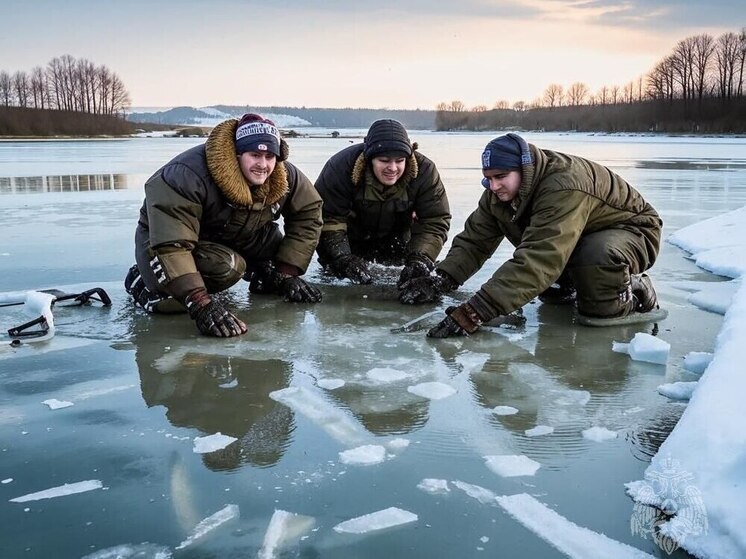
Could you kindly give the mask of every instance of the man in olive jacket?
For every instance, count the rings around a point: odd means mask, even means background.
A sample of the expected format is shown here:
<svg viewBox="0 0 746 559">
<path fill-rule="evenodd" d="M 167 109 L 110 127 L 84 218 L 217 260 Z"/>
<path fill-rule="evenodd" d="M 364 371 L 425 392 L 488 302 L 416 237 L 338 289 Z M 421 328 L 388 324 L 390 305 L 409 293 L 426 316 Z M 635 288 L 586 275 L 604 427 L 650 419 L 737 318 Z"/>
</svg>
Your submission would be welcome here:
<svg viewBox="0 0 746 559">
<path fill-rule="evenodd" d="M 322 235 L 317 249 L 320 263 L 340 278 L 348 278 L 355 283 L 366 284 L 374 281 L 367 264 L 373 260 L 386 265 L 404 265 L 399 281 L 399 285 L 412 278 L 429 274 L 447 236 L 451 218 L 447 196 L 436 167 L 432 161 L 417 151 L 417 145 L 411 143 L 403 125 L 396 120 L 384 119 L 372 123 L 363 143 L 351 146 L 334 155 L 323 168 L 315 185 L 324 202 Z"/>
<path fill-rule="evenodd" d="M 491 140 L 482 155 L 483 185 L 486 189 L 476 209 L 466 221 L 464 231 L 455 237 L 450 251 L 432 275 L 408 281 L 400 295 L 402 302 L 413 304 L 433 300 L 462 284 L 480 268 L 506 237 L 516 248 L 511 259 L 505 262 L 467 303 L 448 309 L 446 318 L 427 333 L 433 337 L 472 334 L 484 322 L 518 309 L 538 295 L 543 301 L 568 302 L 576 299 L 579 321 L 585 324 L 604 325 L 634 313 L 646 313 L 657 307 L 657 298 L 650 278 L 642 273 L 653 265 L 659 251 L 662 222 L 654 208 L 622 178 L 603 166 L 582 158 L 537 148 L 513 133 Z"/>
<path fill-rule="evenodd" d="M 214 128 L 205 144 L 194 147 L 177 156 L 154 174 L 145 184 L 145 197 L 135 235 L 136 262 L 127 275 L 125 287 L 139 305 L 149 312 L 177 312 L 186 309 L 202 334 L 225 337 L 246 333 L 246 325 L 210 295 L 228 288 L 243 278 L 249 280 L 251 293 L 278 293 L 295 302 L 319 302 L 322 293 L 299 277 L 307 270 L 321 232 L 321 200 L 308 178 L 287 160 L 288 148 L 273 122 L 250 112 L 239 120 L 227 120 Z M 282 215 L 284 236 L 276 222 Z"/>
</svg>

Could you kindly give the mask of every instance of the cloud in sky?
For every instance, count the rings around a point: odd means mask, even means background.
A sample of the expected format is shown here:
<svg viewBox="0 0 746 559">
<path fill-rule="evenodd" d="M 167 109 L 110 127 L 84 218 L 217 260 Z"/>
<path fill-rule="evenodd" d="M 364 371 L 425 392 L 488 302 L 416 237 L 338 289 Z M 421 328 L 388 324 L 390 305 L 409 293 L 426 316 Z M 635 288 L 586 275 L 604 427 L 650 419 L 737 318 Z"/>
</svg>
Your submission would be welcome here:
<svg viewBox="0 0 746 559">
<path fill-rule="evenodd" d="M 506 1 L 378 0 L 374 3 L 337 0 L 283 0 L 270 3 L 251 0 L 132 0 L 128 2 L 105 0 L 34 1 L 3 0 L 4 31 L 0 36 L 0 70 L 28 70 L 66 52 L 107 65 L 119 74 L 131 92 L 133 104 L 152 106 L 230 104 L 433 108 L 438 102 L 461 98 L 467 105 L 492 104 L 499 99 L 532 101 L 548 84 L 584 81 L 594 90 L 602 85 L 624 84 L 647 71 L 682 38 L 700 32 L 740 31 L 734 21 L 746 21 L 746 7 L 732 0 L 695 1 L 637 0 L 514 0 Z"/>
</svg>

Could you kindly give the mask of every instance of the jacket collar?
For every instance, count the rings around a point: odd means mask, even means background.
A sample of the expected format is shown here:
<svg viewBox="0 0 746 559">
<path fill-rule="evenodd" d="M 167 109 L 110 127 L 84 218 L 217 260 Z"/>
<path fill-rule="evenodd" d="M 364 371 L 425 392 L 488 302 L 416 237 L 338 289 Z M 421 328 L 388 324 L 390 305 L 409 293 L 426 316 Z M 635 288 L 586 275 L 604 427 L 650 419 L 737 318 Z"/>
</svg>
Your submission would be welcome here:
<svg viewBox="0 0 746 559">
<path fill-rule="evenodd" d="M 517 221 L 528 207 L 536 185 L 540 181 L 546 167 L 546 157 L 542 151 L 533 144 L 529 144 L 529 148 L 531 152 L 533 160 L 533 164 L 524 165 L 521 170 L 522 175 L 521 184 L 519 188 L 518 194 L 511 203 L 511 207 L 514 212 L 513 221 Z"/>
<path fill-rule="evenodd" d="M 408 159 L 406 165 L 405 170 L 402 176 L 392 188 L 396 188 L 402 185 L 408 186 L 412 181 L 416 179 L 419 173 L 419 167 L 416 158 L 415 153 L 419 145 L 415 142 L 412 147 L 413 147 L 412 153 Z M 374 183 L 380 184 L 375 178 L 368 164 L 363 152 L 361 152 L 357 157 L 353 166 L 351 177 L 352 183 L 357 186 L 364 180 L 369 173 Z"/>
<path fill-rule="evenodd" d="M 250 207 L 256 202 L 261 202 L 265 205 L 271 205 L 279 201 L 288 191 L 288 183 L 287 172 L 284 162 L 278 160 L 273 171 L 263 185 L 256 187 L 251 187 L 241 171 L 235 151 L 235 133 L 238 123 L 237 119 L 230 119 L 219 124 L 212 130 L 206 143 L 206 154 L 208 170 L 213 179 L 222 193 L 232 205 L 240 207 Z"/>
</svg>

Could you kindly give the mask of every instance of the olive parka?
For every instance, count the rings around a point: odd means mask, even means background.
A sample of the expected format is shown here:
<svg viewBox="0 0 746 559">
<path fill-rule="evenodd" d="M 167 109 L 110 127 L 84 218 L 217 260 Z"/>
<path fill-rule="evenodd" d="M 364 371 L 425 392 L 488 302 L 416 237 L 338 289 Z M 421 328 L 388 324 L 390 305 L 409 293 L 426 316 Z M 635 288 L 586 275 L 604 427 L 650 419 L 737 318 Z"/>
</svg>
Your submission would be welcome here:
<svg viewBox="0 0 746 559">
<path fill-rule="evenodd" d="M 283 218 L 284 235 L 274 257 L 275 262 L 294 266 L 300 274 L 308 268 L 321 232 L 321 199 L 308 178 L 292 164 L 286 161 L 289 146 L 281 139 L 281 154 L 273 171 L 263 185 L 250 187 L 240 169 L 235 149 L 235 133 L 238 121 L 232 119 L 223 122 L 214 128 L 205 144 L 196 146 L 177 156 L 149 178 L 145 185 L 145 200 L 140 212 L 138 227 L 145 229 L 149 237 L 150 251 L 157 256 L 166 278 L 165 287 L 174 295 L 204 286 L 204 281 L 198 271 L 192 252 L 199 241 L 209 241 L 229 247 L 248 260 L 252 258 L 251 249 L 268 223 Z"/>
<path fill-rule="evenodd" d="M 579 157 L 541 149 L 529 143 L 533 163 L 522 167 L 522 179 L 517 196 L 510 202 L 502 202 L 488 189 L 482 194 L 477 208 L 467 219 L 463 231 L 455 237 L 446 258 L 436 267 L 461 284 L 477 272 L 506 237 L 516 248 L 512 257 L 501 265 L 473 297 L 474 308 L 489 310 L 490 318 L 509 313 L 521 307 L 552 285 L 563 272 L 578 241 L 582 236 L 602 230 L 623 230 L 639 235 L 647 251 L 650 266 L 655 260 L 659 250 L 662 221 L 653 207 L 643 199 L 642 195 L 619 176 L 600 164 Z"/>
<path fill-rule="evenodd" d="M 395 185 L 385 186 L 377 181 L 363 153 L 364 147 L 362 143 L 347 147 L 328 160 L 315 183 L 316 188 L 323 200 L 323 232 L 345 231 L 351 242 L 380 239 L 393 235 L 399 236 L 407 242 L 405 254 L 423 254 L 433 261 L 437 258 L 447 237 L 451 216 L 446 192 L 435 165 L 431 160 L 417 151 L 417 143 L 413 144 L 413 151 L 406 163 L 404 174 Z"/>
</svg>

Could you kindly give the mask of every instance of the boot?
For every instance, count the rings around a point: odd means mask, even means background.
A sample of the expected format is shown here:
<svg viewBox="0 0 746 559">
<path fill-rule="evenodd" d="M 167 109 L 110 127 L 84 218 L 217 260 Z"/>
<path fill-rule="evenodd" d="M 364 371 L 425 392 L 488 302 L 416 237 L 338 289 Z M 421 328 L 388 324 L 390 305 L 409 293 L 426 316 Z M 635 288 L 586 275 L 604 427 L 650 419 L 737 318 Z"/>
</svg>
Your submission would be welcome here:
<svg viewBox="0 0 746 559">
<path fill-rule="evenodd" d="M 556 283 L 537 296 L 541 302 L 545 304 L 560 305 L 575 303 L 576 298 L 576 290 L 572 285 Z"/>
<path fill-rule="evenodd" d="M 655 308 L 659 308 L 656 291 L 653 286 L 652 281 L 647 274 L 641 274 L 639 275 L 632 275 L 630 279 L 632 295 L 635 302 L 634 311 L 640 313 L 645 313 L 649 312 Z"/>
<path fill-rule="evenodd" d="M 128 271 L 124 284 L 126 292 L 132 297 L 135 303 L 149 313 L 163 313 L 168 314 L 185 312 L 186 308 L 178 301 L 171 297 L 163 294 L 151 292 L 145 285 L 145 284 L 136 263 Z"/>
</svg>

